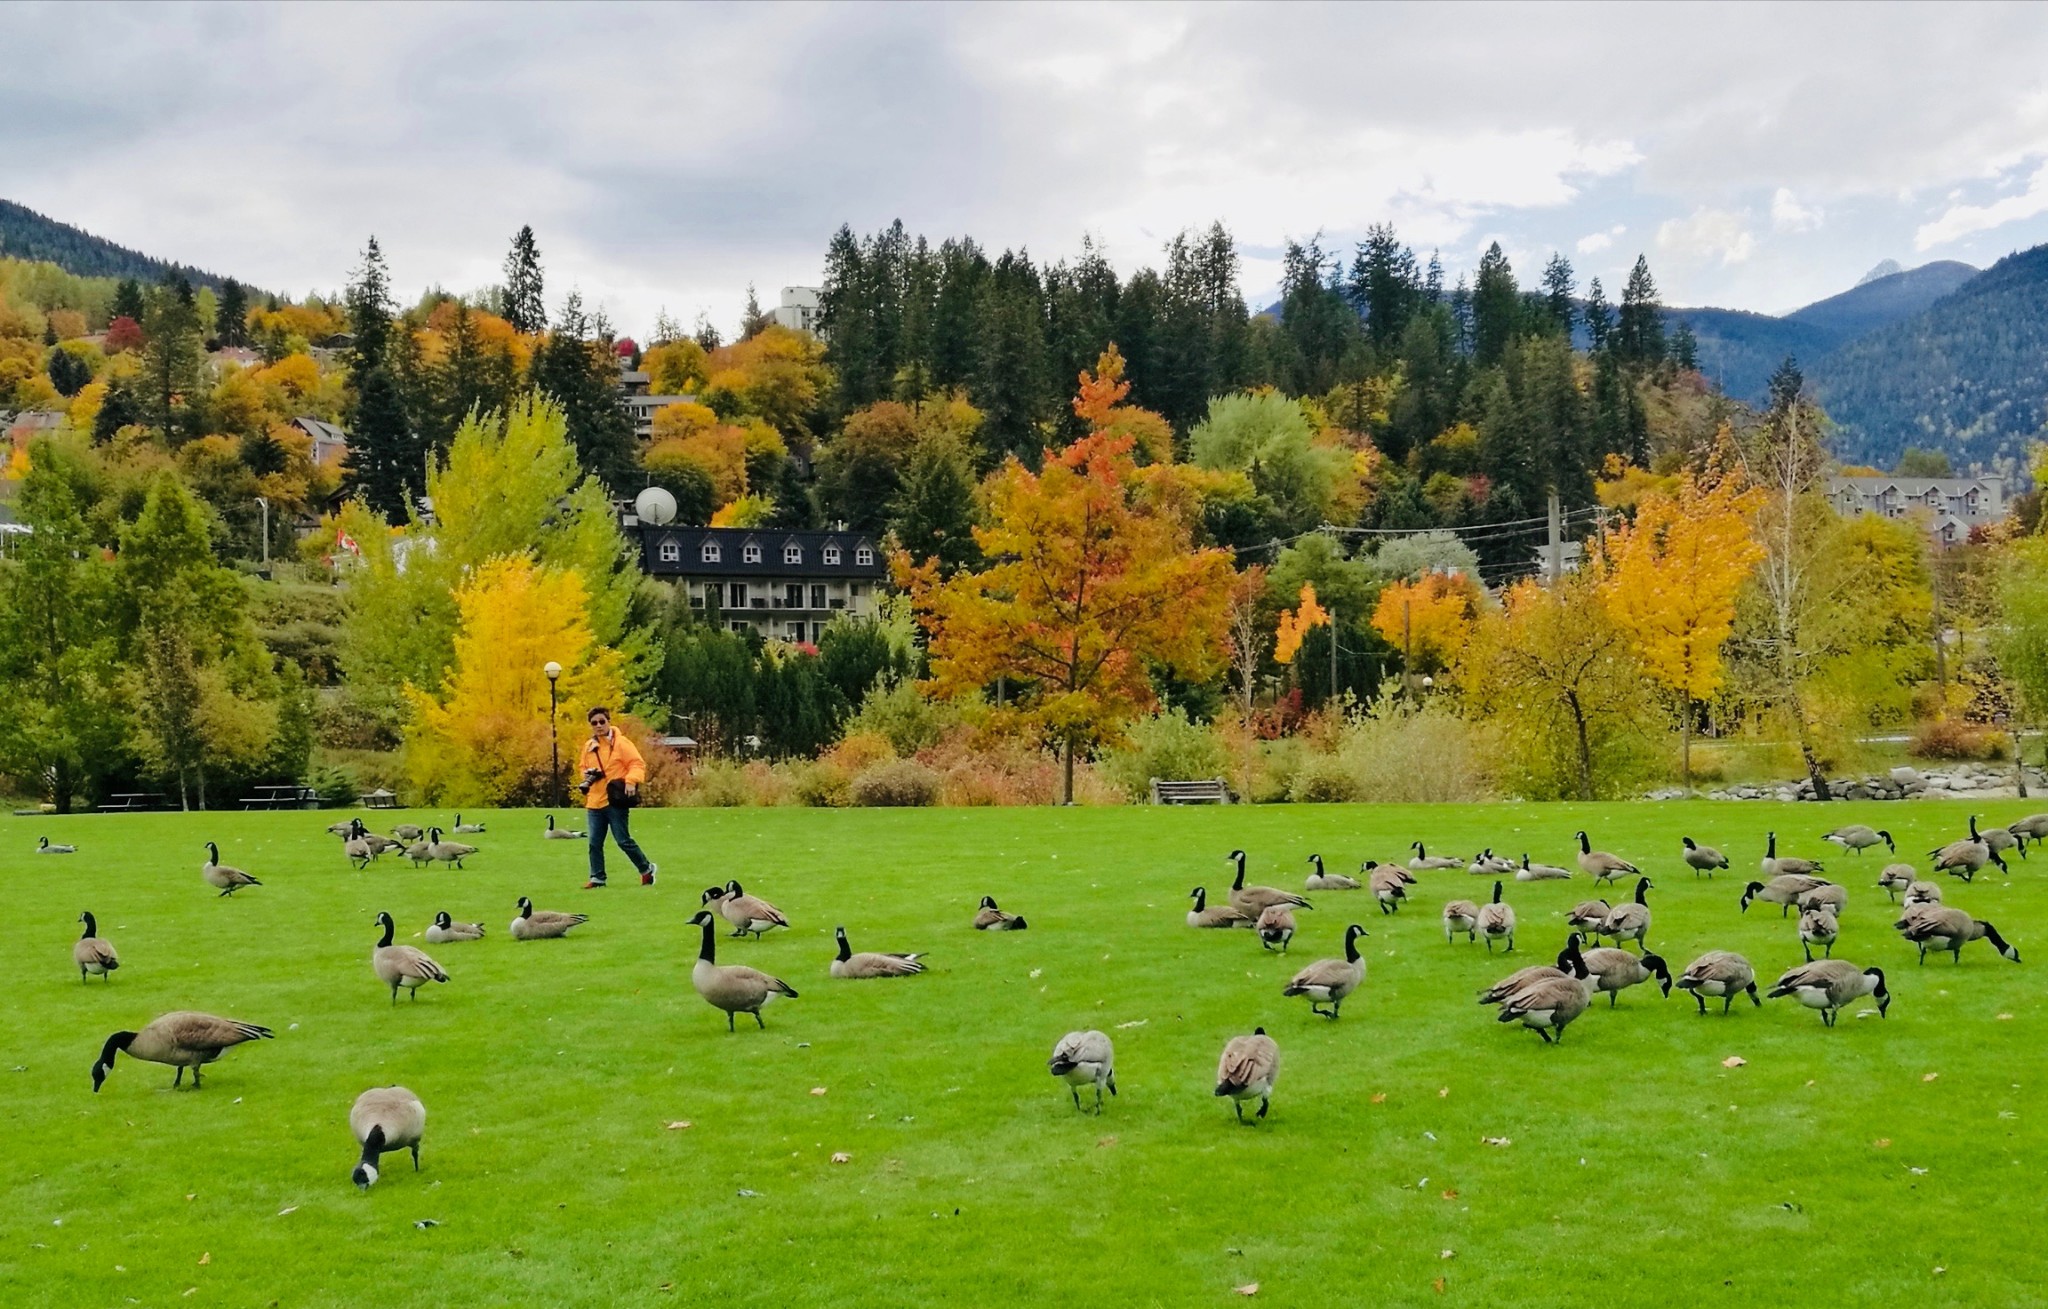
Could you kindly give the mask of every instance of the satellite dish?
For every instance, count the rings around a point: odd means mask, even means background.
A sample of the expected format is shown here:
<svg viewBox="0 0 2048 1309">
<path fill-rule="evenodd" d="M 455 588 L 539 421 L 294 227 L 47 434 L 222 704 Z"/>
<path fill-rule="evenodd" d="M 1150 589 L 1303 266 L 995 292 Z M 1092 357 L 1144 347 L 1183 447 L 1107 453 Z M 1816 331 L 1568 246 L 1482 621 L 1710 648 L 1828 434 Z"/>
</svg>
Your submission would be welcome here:
<svg viewBox="0 0 2048 1309">
<path fill-rule="evenodd" d="M 634 501 L 635 512 L 640 521 L 658 526 L 667 524 L 673 520 L 677 511 L 677 503 L 672 493 L 660 486 L 650 486 L 639 492 Z"/>
</svg>

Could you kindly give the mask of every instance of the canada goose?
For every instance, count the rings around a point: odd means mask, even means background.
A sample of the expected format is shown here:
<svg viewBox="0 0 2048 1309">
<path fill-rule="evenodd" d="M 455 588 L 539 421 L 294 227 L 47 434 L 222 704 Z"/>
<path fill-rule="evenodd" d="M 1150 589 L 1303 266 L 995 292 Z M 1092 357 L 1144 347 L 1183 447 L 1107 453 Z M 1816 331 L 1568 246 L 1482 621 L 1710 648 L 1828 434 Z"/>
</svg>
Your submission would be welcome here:
<svg viewBox="0 0 2048 1309">
<path fill-rule="evenodd" d="M 1255 927 L 1257 921 L 1256 916 L 1247 916 L 1229 904 L 1221 904 L 1211 907 L 1207 905 L 1205 888 L 1198 886 L 1189 893 L 1195 904 L 1186 916 L 1187 926 L 1199 928 Z"/>
<path fill-rule="evenodd" d="M 1724 1015 L 1728 1013 L 1734 996 L 1746 993 L 1757 1007 L 1762 1007 L 1757 991 L 1753 967 L 1744 956 L 1730 951 L 1714 950 L 1701 955 L 1689 964 L 1676 982 L 1676 986 L 1693 994 L 1702 1016 L 1707 1013 L 1705 997 L 1717 996 L 1724 999 Z"/>
<path fill-rule="evenodd" d="M 2037 841 L 2048 839 L 2048 812 L 2023 818 L 2007 826 L 2006 830 L 2016 837 Z"/>
<path fill-rule="evenodd" d="M 1896 849 L 1890 832 L 1860 824 L 1851 824 L 1836 829 L 1821 838 L 1851 853 L 1861 854 L 1863 850 L 1882 843 L 1890 852 Z"/>
<path fill-rule="evenodd" d="M 192 1069 L 195 1090 L 200 1086 L 200 1067 L 218 1059 L 225 1050 L 246 1041 L 272 1038 L 271 1029 L 192 1011 L 175 1011 L 158 1017 L 139 1031 L 117 1031 L 108 1037 L 92 1069 L 93 1091 L 98 1092 L 115 1061 L 116 1051 L 125 1051 L 132 1058 L 178 1067 L 173 1087 L 180 1085 L 186 1068 Z"/>
<path fill-rule="evenodd" d="M 1906 941 L 1919 947 L 1919 961 L 1923 966 L 1929 949 L 1950 952 L 1955 963 L 1960 964 L 1960 951 L 1964 944 L 1979 939 L 1987 939 L 2000 955 L 2016 963 L 2021 961 L 2017 949 L 2005 941 L 1994 926 L 1986 921 L 1975 919 L 1961 909 L 1933 905 L 1917 907 L 1906 912 L 1894 925 Z"/>
<path fill-rule="evenodd" d="M 1469 942 L 1475 941 L 1479 908 L 1473 901 L 1455 898 L 1444 905 L 1441 912 L 1446 943 L 1454 943 L 1455 934 L 1462 932 L 1466 934 Z"/>
<path fill-rule="evenodd" d="M 516 940 L 527 940 L 563 937 L 573 928 L 588 921 L 588 915 L 580 913 L 566 913 L 551 911 L 535 911 L 530 898 L 523 896 L 518 899 L 519 914 L 512 922 L 509 929 L 510 935 Z"/>
<path fill-rule="evenodd" d="M 1325 872 L 1321 854 L 1313 854 L 1307 859 L 1314 869 L 1305 880 L 1305 890 L 1353 890 L 1360 889 L 1361 884 L 1358 880 L 1343 874 Z"/>
<path fill-rule="evenodd" d="M 1796 897 L 1795 907 L 1802 911 L 1817 908 L 1827 908 L 1838 916 L 1846 910 L 1848 899 L 1847 888 L 1831 882 L 1814 888 Z"/>
<path fill-rule="evenodd" d="M 416 1173 L 420 1169 L 419 1152 L 427 1112 L 416 1094 L 401 1085 L 366 1090 L 353 1103 L 349 1116 L 350 1128 L 361 1148 L 360 1160 L 350 1176 L 357 1186 L 366 1190 L 378 1179 L 381 1156 L 386 1152 L 410 1150 Z"/>
<path fill-rule="evenodd" d="M 1452 869 L 1462 866 L 1462 861 L 1455 858 L 1427 855 L 1423 842 L 1417 841 L 1412 843 L 1410 848 L 1415 851 L 1415 856 L 1407 863 L 1410 869 L 1416 871 L 1432 871 Z"/>
<path fill-rule="evenodd" d="M 1591 937 L 1605 921 L 1612 908 L 1607 899 L 1593 899 L 1578 903 L 1566 915 L 1567 926 Z"/>
<path fill-rule="evenodd" d="M 1049 1072 L 1069 1084 L 1075 1108 L 1081 1109 L 1078 1087 L 1090 1083 L 1095 1087 L 1097 1116 L 1103 1109 L 1102 1092 L 1106 1086 L 1112 1096 L 1117 1094 L 1114 1073 L 1114 1051 L 1111 1039 L 1100 1030 L 1091 1030 L 1068 1032 L 1056 1044 L 1048 1063 Z"/>
<path fill-rule="evenodd" d="M 486 935 L 484 924 L 478 923 L 456 923 L 446 911 L 436 913 L 434 922 L 425 932 L 425 939 L 431 944 L 441 944 L 481 939 Z"/>
<path fill-rule="evenodd" d="M 456 834 L 485 834 L 486 827 L 484 823 L 465 824 L 460 813 L 456 813 L 452 829 Z"/>
<path fill-rule="evenodd" d="M 798 991 L 779 979 L 744 965 L 718 966 L 715 955 L 715 915 L 701 908 L 689 921 L 702 929 L 700 952 L 691 974 L 693 986 L 706 1002 L 727 1014 L 729 1032 L 733 1031 L 735 1014 L 745 1011 L 755 1017 L 758 1028 L 766 1028 L 759 1010 L 778 996 L 798 997 Z"/>
<path fill-rule="evenodd" d="M 1827 957 L 1831 957 L 1833 944 L 1839 937 L 1839 920 L 1832 906 L 1823 904 L 1810 907 L 1803 907 L 1799 919 L 1798 930 L 1806 960 L 1811 963 L 1811 945 L 1822 944 Z"/>
<path fill-rule="evenodd" d="M 1468 874 L 1479 876 L 1499 876 L 1514 872 L 1517 866 L 1511 861 L 1494 854 L 1490 847 L 1476 855 L 1467 867 Z"/>
<path fill-rule="evenodd" d="M 239 869 L 219 864 L 218 844 L 210 841 L 204 844 L 208 852 L 208 859 L 202 867 L 202 874 L 207 883 L 218 889 L 222 897 L 230 896 L 237 890 L 245 886 L 262 885 L 260 880 Z"/>
<path fill-rule="evenodd" d="M 372 962 L 375 975 L 390 988 L 392 1003 L 395 1007 L 397 991 L 402 987 L 407 989 L 416 1003 L 418 987 L 428 982 L 446 983 L 450 977 L 434 960 L 414 946 L 393 944 L 395 926 L 389 913 L 380 911 L 374 920 L 382 929 L 381 938 L 373 949 Z"/>
<path fill-rule="evenodd" d="M 1493 952 L 1493 942 L 1498 939 L 1505 939 L 1507 952 L 1513 952 L 1516 921 L 1512 907 L 1502 902 L 1502 882 L 1495 881 L 1491 902 L 1478 907 L 1478 931 L 1487 940 L 1489 953 Z"/>
<path fill-rule="evenodd" d="M 1982 838 L 1977 825 L 1977 816 L 1972 815 L 1969 820 L 1970 835 L 1932 852 L 1934 870 L 1960 876 L 1966 881 L 1972 881 L 1976 872 L 1982 870 L 1987 863 L 1996 864 L 2001 871 L 2009 874 L 2009 870 L 1998 853 Z"/>
<path fill-rule="evenodd" d="M 544 839 L 553 840 L 580 840 L 587 839 L 586 831 L 557 826 L 555 815 L 551 813 L 546 816 L 546 825 L 544 831 Z"/>
<path fill-rule="evenodd" d="M 1592 850 L 1587 832 L 1582 830 L 1576 833 L 1580 846 L 1577 862 L 1580 869 L 1593 877 L 1596 883 L 1619 879 L 1624 876 L 1639 875 L 1640 871 L 1635 865 L 1610 853 Z"/>
<path fill-rule="evenodd" d="M 926 970 L 919 953 L 852 952 L 844 926 L 834 928 L 838 951 L 830 966 L 830 976 L 843 979 L 862 979 L 913 976 Z"/>
<path fill-rule="evenodd" d="M 1532 864 L 1526 851 L 1522 856 L 1521 863 L 1514 873 L 1516 880 L 1526 882 L 1545 880 L 1569 880 L 1572 875 L 1571 871 L 1561 867 L 1544 864 Z"/>
<path fill-rule="evenodd" d="M 984 895 L 973 920 L 975 930 L 994 931 L 1020 931 L 1029 928 L 1024 916 L 1010 914 L 1000 910 L 993 897 Z"/>
<path fill-rule="evenodd" d="M 1262 911 L 1275 903 L 1304 908 L 1312 907 L 1304 897 L 1275 888 L 1262 886 L 1245 887 L 1246 853 L 1240 849 L 1232 852 L 1228 858 L 1235 864 L 1235 874 L 1229 896 L 1230 905 L 1255 921 Z"/>
<path fill-rule="evenodd" d="M 1779 857 L 1777 853 L 1775 831 L 1767 833 L 1767 852 L 1759 867 L 1767 879 L 1788 875 L 1801 875 L 1808 876 L 1825 870 L 1823 863 L 1790 856 Z"/>
<path fill-rule="evenodd" d="M 1277 945 L 1284 955 L 1296 930 L 1296 923 L 1291 907 L 1283 905 L 1268 906 L 1261 914 L 1255 928 L 1264 949 L 1270 950 Z"/>
<path fill-rule="evenodd" d="M 1912 864 L 1902 863 L 1889 864 L 1881 873 L 1877 885 L 1881 889 L 1885 890 L 1889 899 L 1896 901 L 1898 894 L 1909 888 L 1916 879 L 1916 872 Z"/>
<path fill-rule="evenodd" d="M 1981 831 L 1980 837 L 1992 853 L 2001 854 L 2009 850 L 2017 849 L 2022 858 L 2027 858 L 2026 837 L 2014 834 L 2008 828 L 1992 827 Z"/>
<path fill-rule="evenodd" d="M 418 825 L 406 824 L 401 824 L 393 827 L 392 836 L 401 841 L 411 842 L 421 840 L 426 834 L 426 829 Z"/>
<path fill-rule="evenodd" d="M 76 853 L 76 846 L 68 844 L 53 844 L 46 835 L 39 838 L 38 853 L 48 855 L 63 855 Z"/>
<path fill-rule="evenodd" d="M 83 932 L 74 945 L 73 956 L 81 975 L 81 982 L 86 983 L 89 974 L 99 974 L 111 982 L 111 973 L 120 967 L 116 951 L 111 943 L 98 937 L 95 916 L 89 911 L 81 913 L 78 921 L 84 924 Z"/>
<path fill-rule="evenodd" d="M 1700 872 L 1706 872 L 1710 877 L 1714 871 L 1728 868 L 1730 863 L 1726 855 L 1716 848 L 1697 845 L 1690 836 L 1682 837 L 1683 852 L 1682 857 L 1685 863 L 1694 870 L 1697 877 Z"/>
<path fill-rule="evenodd" d="M 1819 1010 L 1825 1026 L 1836 1026 L 1837 1010 L 1868 994 L 1875 999 L 1881 1017 L 1887 1017 L 1890 998 L 1882 969 L 1874 967 L 1860 969 L 1851 962 L 1825 959 L 1793 968 L 1782 975 L 1768 995 L 1772 998 L 1793 997 L 1807 1007 Z"/>
<path fill-rule="evenodd" d="M 1344 939 L 1344 958 L 1319 960 L 1300 970 L 1283 989 L 1283 997 L 1306 996 L 1311 1000 L 1311 1012 L 1333 1019 L 1339 1018 L 1342 1001 L 1357 989 L 1364 979 L 1365 968 L 1356 945 L 1357 938 L 1369 935 L 1361 925 L 1353 924 L 1346 928 Z M 1331 1006 L 1327 1012 L 1320 1007 L 1325 1004 Z"/>
<path fill-rule="evenodd" d="M 722 888 L 707 888 L 701 899 L 706 906 L 714 905 L 717 913 L 733 926 L 732 937 L 751 934 L 757 938 L 776 927 L 789 928 L 788 920 L 779 910 L 761 898 L 747 894 L 737 880 L 731 880 Z"/>
<path fill-rule="evenodd" d="M 1831 885 L 1824 879 L 1802 874 L 1786 874 L 1773 877 L 1769 883 L 1752 881 L 1747 884 L 1740 901 L 1740 909 L 1745 912 L 1753 900 L 1780 904 L 1782 918 L 1801 896 L 1822 886 Z"/>
<path fill-rule="evenodd" d="M 367 845 L 373 857 L 391 850 L 401 850 L 405 848 L 402 842 L 369 831 L 360 818 L 351 820 L 349 840 L 361 840 Z"/>
<path fill-rule="evenodd" d="M 1242 1102 L 1257 1097 L 1261 1104 L 1254 1121 L 1265 1118 L 1269 1108 L 1271 1091 L 1277 1079 L 1280 1055 L 1277 1045 L 1261 1025 L 1251 1035 L 1234 1037 L 1226 1043 L 1219 1061 L 1215 1097 L 1231 1097 L 1239 1122 L 1243 1122 Z"/>
<path fill-rule="evenodd" d="M 1646 948 L 1645 937 L 1651 921 L 1651 912 L 1646 901 L 1646 892 L 1655 887 L 1647 877 L 1640 877 L 1637 883 L 1633 900 L 1614 907 L 1597 930 L 1599 935 L 1614 938 L 1617 946 L 1624 940 L 1634 939 L 1640 949 Z"/>
<path fill-rule="evenodd" d="M 1588 1008 L 1594 984 L 1586 960 L 1577 949 L 1570 949 L 1570 973 L 1554 977 L 1539 975 L 1507 995 L 1500 1002 L 1496 1021 L 1503 1023 L 1518 1023 L 1538 1033 L 1546 1043 L 1561 1042 L 1564 1029 Z"/>
<path fill-rule="evenodd" d="M 1583 961 L 1593 980 L 1595 992 L 1607 992 L 1612 1009 L 1620 991 L 1640 984 L 1654 977 L 1658 979 L 1663 996 L 1668 997 L 1674 983 L 1666 963 L 1658 954 L 1646 952 L 1639 956 L 1616 947 L 1604 947 L 1583 952 Z"/>
<path fill-rule="evenodd" d="M 433 860 L 433 842 L 424 835 L 408 845 L 405 850 L 405 856 L 416 867 L 423 867 Z"/>
<path fill-rule="evenodd" d="M 1531 965 L 1518 970 L 1478 993 L 1478 1004 L 1498 1004 L 1524 986 L 1543 978 L 1575 977 L 1583 966 L 1580 933 L 1570 933 L 1565 946 L 1557 955 L 1555 965 Z"/>
<path fill-rule="evenodd" d="M 1389 868 L 1374 867 L 1369 874 L 1369 883 L 1373 895 L 1383 914 L 1396 912 L 1406 898 L 1408 881 L 1402 874 Z"/>
<path fill-rule="evenodd" d="M 1942 891 L 1939 884 L 1929 881 L 1917 880 L 1909 884 L 1901 900 L 1901 909 L 1908 909 L 1922 905 L 1937 905 L 1942 903 Z"/>
<path fill-rule="evenodd" d="M 477 847 L 463 843 L 444 840 L 441 828 L 430 828 L 427 846 L 428 858 L 433 862 L 451 864 L 457 868 L 463 868 L 463 858 L 479 853 Z"/>
<path fill-rule="evenodd" d="M 376 856 L 378 852 L 363 837 L 352 837 L 344 843 L 344 854 L 354 867 L 361 869 L 366 867 Z"/>
<path fill-rule="evenodd" d="M 329 825 L 325 830 L 334 835 L 346 840 L 355 835 L 355 829 L 360 821 L 359 819 L 349 819 Z"/>
</svg>

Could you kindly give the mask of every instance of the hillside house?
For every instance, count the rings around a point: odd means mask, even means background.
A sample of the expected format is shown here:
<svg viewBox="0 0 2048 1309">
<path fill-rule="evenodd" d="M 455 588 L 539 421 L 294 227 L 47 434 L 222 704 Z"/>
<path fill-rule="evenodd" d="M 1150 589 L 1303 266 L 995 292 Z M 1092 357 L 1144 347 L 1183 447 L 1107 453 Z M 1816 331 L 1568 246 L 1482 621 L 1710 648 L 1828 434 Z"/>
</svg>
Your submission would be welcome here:
<svg viewBox="0 0 2048 1309">
<path fill-rule="evenodd" d="M 2008 511 L 2003 477 L 1966 478 L 1844 477 L 1830 477 L 1827 497 L 1837 512 L 1845 516 L 1873 514 L 1892 519 L 1924 514 L 1937 540 L 1946 545 L 1965 542 L 1972 527 L 2001 521 Z"/>
<path fill-rule="evenodd" d="M 878 537 L 866 532 L 659 526 L 639 525 L 645 572 L 686 589 L 692 609 L 707 614 L 715 610 L 721 623 L 733 631 L 753 629 L 766 638 L 814 644 L 835 615 L 871 616 L 889 574 Z"/>
</svg>

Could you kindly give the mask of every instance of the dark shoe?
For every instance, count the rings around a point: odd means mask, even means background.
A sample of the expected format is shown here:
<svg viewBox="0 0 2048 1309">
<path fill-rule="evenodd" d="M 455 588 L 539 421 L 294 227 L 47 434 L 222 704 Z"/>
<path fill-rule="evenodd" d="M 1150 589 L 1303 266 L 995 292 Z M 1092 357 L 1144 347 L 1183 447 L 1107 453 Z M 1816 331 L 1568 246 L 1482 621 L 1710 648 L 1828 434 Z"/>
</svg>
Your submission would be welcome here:
<svg viewBox="0 0 2048 1309">
<path fill-rule="evenodd" d="M 592 880 L 585 883 L 583 889 L 603 889 L 607 886 L 607 882 L 600 880 Z"/>
<path fill-rule="evenodd" d="M 651 863 L 647 869 L 640 876 L 640 881 L 643 886 L 651 886 L 655 884 L 659 865 Z"/>
</svg>

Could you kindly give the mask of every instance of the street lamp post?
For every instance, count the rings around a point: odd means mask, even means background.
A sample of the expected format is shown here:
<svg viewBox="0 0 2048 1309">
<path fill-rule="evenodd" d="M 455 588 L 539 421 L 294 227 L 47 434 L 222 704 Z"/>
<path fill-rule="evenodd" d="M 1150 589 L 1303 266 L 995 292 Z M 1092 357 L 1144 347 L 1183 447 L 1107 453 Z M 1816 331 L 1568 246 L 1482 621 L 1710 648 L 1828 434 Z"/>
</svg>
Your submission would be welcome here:
<svg viewBox="0 0 2048 1309">
<path fill-rule="evenodd" d="M 549 724 L 551 765 L 551 790 L 558 803 L 566 806 L 559 763 L 559 741 L 557 729 L 558 697 L 558 682 L 562 669 L 558 662 L 550 661 L 544 665 L 544 672 L 548 680 L 550 697 L 550 720 Z"/>
</svg>

